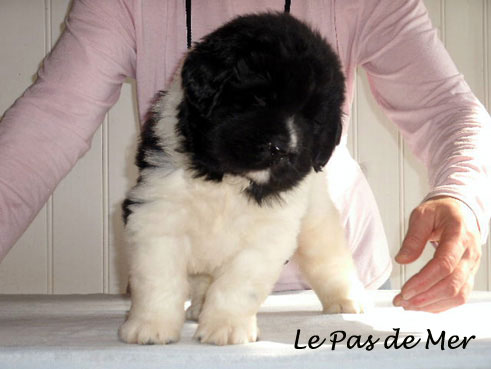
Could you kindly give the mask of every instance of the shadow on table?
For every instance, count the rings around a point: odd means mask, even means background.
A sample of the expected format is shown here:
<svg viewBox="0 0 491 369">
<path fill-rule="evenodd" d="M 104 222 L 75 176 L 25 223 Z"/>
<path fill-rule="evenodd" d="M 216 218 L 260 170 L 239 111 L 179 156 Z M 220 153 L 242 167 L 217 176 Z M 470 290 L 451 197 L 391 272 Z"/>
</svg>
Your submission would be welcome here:
<svg viewBox="0 0 491 369">
<path fill-rule="evenodd" d="M 362 321 L 354 319 L 347 320 L 341 314 L 331 315 L 326 315 L 316 311 L 291 311 L 287 312 L 263 312 L 258 314 L 258 324 L 261 331 L 260 340 L 283 344 L 304 346 L 310 341 L 318 345 L 325 339 L 323 346 L 331 346 L 333 341 L 337 341 L 339 346 L 346 346 L 349 339 L 351 344 L 355 344 L 357 340 L 362 344 L 368 340 L 383 342 L 390 336 L 394 336 L 398 327 L 394 326 L 391 330 L 385 329 L 381 330 L 376 328 L 372 325 Z M 405 337 L 409 336 L 420 337 L 427 333 L 421 330 L 406 330 L 398 331 L 398 341 L 402 341 Z M 313 336 L 318 336 L 318 339 Z"/>
</svg>

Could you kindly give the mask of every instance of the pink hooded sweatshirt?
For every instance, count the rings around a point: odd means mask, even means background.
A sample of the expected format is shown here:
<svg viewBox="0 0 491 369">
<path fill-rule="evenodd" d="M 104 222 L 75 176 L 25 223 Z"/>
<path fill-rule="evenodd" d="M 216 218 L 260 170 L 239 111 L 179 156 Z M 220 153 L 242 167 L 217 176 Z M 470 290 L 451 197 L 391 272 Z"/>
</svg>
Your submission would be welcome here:
<svg viewBox="0 0 491 369">
<path fill-rule="evenodd" d="M 155 93 L 166 88 L 178 62 L 186 51 L 186 15 L 185 0 L 75 0 L 63 34 L 41 69 L 37 80 L 5 114 L 0 124 L 0 261 L 33 219 L 60 181 L 89 148 L 92 137 L 107 112 L 118 99 L 123 81 L 128 77 L 136 78 L 140 117 L 142 122 Z M 387 115 L 399 128 L 409 146 L 428 168 L 431 190 L 427 197 L 448 195 L 464 201 L 475 214 L 484 240 L 487 236 L 491 209 L 490 158 L 488 147 L 491 143 L 489 114 L 472 93 L 439 40 L 422 2 L 418 0 L 292 0 L 291 14 L 317 28 L 339 55 L 346 77 L 347 102 L 343 109 L 349 117 L 353 97 L 355 68 L 360 65 L 366 70 L 373 95 Z M 346 148 L 347 118 L 343 138 L 327 167 L 331 194 L 341 213 L 346 233 L 361 279 L 367 288 L 377 288 L 390 276 L 391 262 L 381 221 L 373 196 L 359 167 Z M 197 40 L 237 15 L 268 10 L 283 11 L 285 0 L 208 0 L 192 2 L 192 37 Z M 296 267 L 289 263 L 275 289 L 294 289 L 307 287 L 299 276 Z"/>
</svg>

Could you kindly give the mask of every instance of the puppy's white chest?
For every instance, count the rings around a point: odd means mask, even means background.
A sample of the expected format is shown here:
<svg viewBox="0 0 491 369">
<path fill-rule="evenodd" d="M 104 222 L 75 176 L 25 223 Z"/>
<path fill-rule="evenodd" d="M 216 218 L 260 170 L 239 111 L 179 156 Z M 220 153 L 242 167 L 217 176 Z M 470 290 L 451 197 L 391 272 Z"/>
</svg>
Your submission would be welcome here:
<svg viewBox="0 0 491 369">
<path fill-rule="evenodd" d="M 202 239 L 200 243 L 203 244 L 207 238 L 211 241 L 216 241 L 225 235 L 228 239 L 233 235 L 241 233 L 254 216 L 255 211 L 252 204 L 247 204 L 242 194 L 233 194 L 227 187 L 214 184 L 205 188 L 195 190 L 191 193 L 187 203 L 188 212 L 191 222 L 190 232 L 198 234 Z M 229 231 L 236 230 L 233 232 Z"/>
<path fill-rule="evenodd" d="M 239 185 L 226 183 L 206 183 L 201 186 L 196 186 L 190 191 L 186 206 L 188 218 L 187 235 L 190 242 L 190 251 L 189 268 L 191 273 L 211 272 L 234 257 L 240 251 L 249 247 L 295 247 L 301 217 L 304 211 L 301 201 L 286 201 L 269 205 L 260 206 L 238 190 Z M 282 233 L 283 245 L 276 245 L 273 236 Z"/>
</svg>

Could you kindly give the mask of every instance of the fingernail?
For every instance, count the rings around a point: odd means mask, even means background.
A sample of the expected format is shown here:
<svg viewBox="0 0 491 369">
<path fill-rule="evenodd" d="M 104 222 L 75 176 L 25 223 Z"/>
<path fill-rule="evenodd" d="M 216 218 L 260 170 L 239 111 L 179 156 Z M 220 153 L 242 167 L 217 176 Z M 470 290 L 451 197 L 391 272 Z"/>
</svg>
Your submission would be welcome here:
<svg viewBox="0 0 491 369">
<path fill-rule="evenodd" d="M 393 300 L 393 305 L 396 306 L 401 306 L 401 305 L 403 301 L 401 294 L 399 294 L 395 296 Z"/>
<path fill-rule="evenodd" d="M 404 249 L 401 249 L 395 257 L 395 258 L 402 259 L 406 259 L 408 258 L 410 254 L 408 250 Z"/>
</svg>

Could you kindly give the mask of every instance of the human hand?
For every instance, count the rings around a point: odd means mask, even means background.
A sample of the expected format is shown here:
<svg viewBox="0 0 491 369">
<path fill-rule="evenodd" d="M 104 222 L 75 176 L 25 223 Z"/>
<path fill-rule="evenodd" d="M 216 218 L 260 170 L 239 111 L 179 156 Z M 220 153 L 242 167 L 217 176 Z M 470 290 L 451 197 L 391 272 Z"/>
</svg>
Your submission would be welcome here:
<svg viewBox="0 0 491 369">
<path fill-rule="evenodd" d="M 462 304 L 466 302 L 473 287 L 474 277 L 478 269 L 481 256 L 480 233 L 476 219 L 472 211 L 461 201 L 451 197 L 440 196 L 425 201 L 413 211 L 410 217 L 408 230 L 400 250 L 394 259 L 401 264 L 407 264 L 416 260 L 421 254 L 427 242 L 432 241 L 438 243 L 433 257 L 421 270 L 407 281 L 393 301 L 394 305 L 403 307 L 408 310 L 418 310 L 437 313 Z"/>
</svg>

